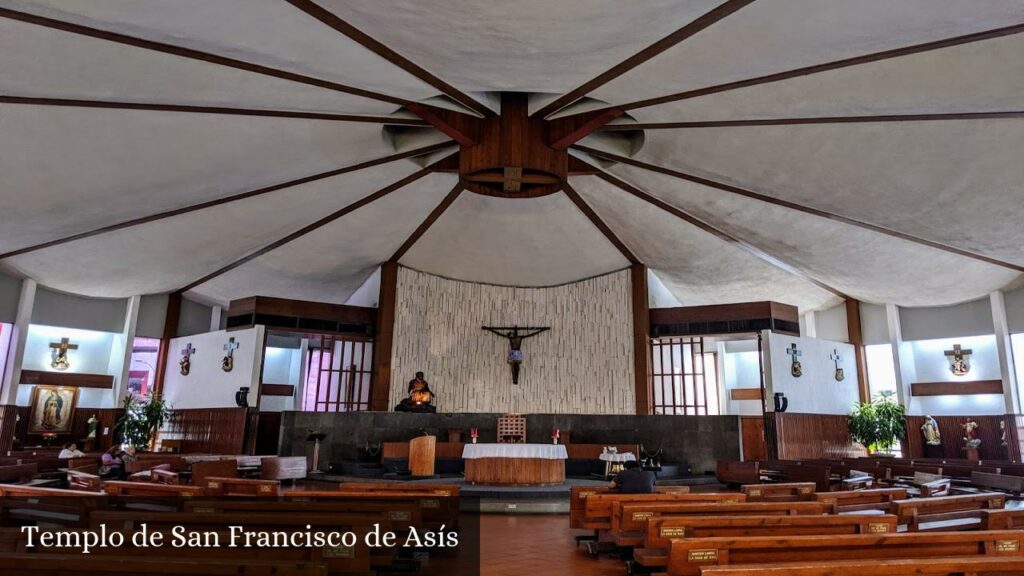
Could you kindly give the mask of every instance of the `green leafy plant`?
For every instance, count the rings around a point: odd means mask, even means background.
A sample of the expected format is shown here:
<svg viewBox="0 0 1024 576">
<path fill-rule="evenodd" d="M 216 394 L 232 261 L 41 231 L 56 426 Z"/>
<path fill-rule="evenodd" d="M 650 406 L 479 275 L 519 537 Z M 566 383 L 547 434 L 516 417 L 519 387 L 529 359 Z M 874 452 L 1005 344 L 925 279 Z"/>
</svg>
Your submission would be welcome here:
<svg viewBox="0 0 1024 576">
<path fill-rule="evenodd" d="M 853 410 L 848 416 L 848 429 L 853 440 L 863 445 L 872 453 L 890 453 L 899 440 L 906 438 L 906 431 L 905 408 L 895 400 L 893 392 L 884 392 L 869 402 L 856 403 Z"/>
<path fill-rule="evenodd" d="M 168 402 L 158 395 L 152 394 L 146 400 L 130 395 L 125 398 L 122 405 L 124 412 L 115 425 L 115 431 L 120 433 L 123 442 L 131 446 L 144 449 L 149 448 L 155 439 L 155 433 L 170 417 L 172 412 Z"/>
</svg>

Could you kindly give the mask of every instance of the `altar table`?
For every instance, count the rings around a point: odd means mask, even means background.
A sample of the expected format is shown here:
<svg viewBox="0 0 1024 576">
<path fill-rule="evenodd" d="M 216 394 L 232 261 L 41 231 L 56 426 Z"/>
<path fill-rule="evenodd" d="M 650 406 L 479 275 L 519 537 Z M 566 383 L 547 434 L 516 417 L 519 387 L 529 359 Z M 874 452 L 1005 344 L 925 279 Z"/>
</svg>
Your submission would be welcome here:
<svg viewBox="0 0 1024 576">
<path fill-rule="evenodd" d="M 466 481 L 475 484 L 510 486 L 536 486 L 559 485 L 565 482 L 565 461 L 568 457 L 565 445 L 544 444 L 467 444 L 463 453 Z"/>
</svg>

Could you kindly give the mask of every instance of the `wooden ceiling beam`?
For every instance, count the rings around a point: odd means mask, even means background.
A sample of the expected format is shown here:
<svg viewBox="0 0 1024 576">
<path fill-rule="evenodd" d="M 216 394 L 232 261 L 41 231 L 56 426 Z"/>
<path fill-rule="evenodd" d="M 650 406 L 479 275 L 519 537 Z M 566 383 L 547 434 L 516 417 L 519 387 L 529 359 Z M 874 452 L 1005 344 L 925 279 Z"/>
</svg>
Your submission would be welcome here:
<svg viewBox="0 0 1024 576">
<path fill-rule="evenodd" d="M 591 222 L 619 251 L 632 265 L 642 264 L 633 252 L 619 238 L 611 229 L 568 182 L 565 182 L 562 187 L 562 191 Z"/>
<path fill-rule="evenodd" d="M 692 174 L 640 161 L 624 156 L 605 152 L 584 146 L 576 145 L 576 149 L 598 157 L 669 176 L 726 192 L 824 218 L 918 244 L 1020 272 L 1024 272 L 1024 266 L 1008 262 L 984 255 L 863 221 L 824 210 L 793 202 Z"/>
<path fill-rule="evenodd" d="M 479 118 L 462 113 L 417 103 L 406 105 L 406 109 L 418 116 L 423 120 L 441 131 L 463 146 L 467 147 L 474 146 L 478 143 L 481 132 L 481 122 Z"/>
<path fill-rule="evenodd" d="M 749 253 L 767 263 L 845 300 L 851 298 L 843 292 L 827 284 L 816 279 L 756 246 L 722 230 L 711 224 L 628 183 L 605 171 L 600 171 L 596 175 L 609 183 L 638 198 L 645 201 L 714 236 Z"/>
<path fill-rule="evenodd" d="M 35 245 L 0 254 L 0 260 L 87 238 L 188 213 L 270 193 L 280 190 L 376 166 L 441 150 L 453 146 L 449 141 L 355 164 L 289 181 L 196 204 L 125 221 Z"/>
<path fill-rule="evenodd" d="M 287 0 L 290 4 L 326 25 L 349 38 L 410 74 L 437 89 L 443 94 L 471 110 L 485 117 L 495 116 L 494 112 L 481 102 L 458 89 L 401 55 L 389 47 L 366 34 L 331 11 L 324 8 L 312 0 Z"/>
<path fill-rule="evenodd" d="M 0 7 L 0 17 L 130 46 L 205 62 L 308 85 L 402 106 L 409 104 L 409 100 L 349 86 L 284 70 L 179 46 L 154 41 L 59 20 Z"/>
<path fill-rule="evenodd" d="M 798 125 L 864 123 L 911 122 L 1005 119 L 1024 119 L 1024 111 L 995 111 L 987 112 L 936 113 L 920 114 L 812 117 L 702 121 L 657 122 L 607 125 L 601 127 L 599 131 L 620 131 L 674 129 L 738 127 Z"/>
<path fill-rule="evenodd" d="M 1015 25 L 908 46 L 843 59 L 742 80 L 662 96 L 619 105 L 625 111 L 709 95 L 808 75 L 920 53 L 981 41 L 1002 37 L 1024 32 L 1024 22 Z"/>
<path fill-rule="evenodd" d="M 279 110 L 252 109 L 231 107 L 198 106 L 190 105 L 74 99 L 43 98 L 0 95 L 0 104 L 17 104 L 41 106 L 134 110 L 248 116 L 304 119 L 397 125 L 427 126 L 430 124 L 421 119 L 386 116 L 359 115 Z"/>
<path fill-rule="evenodd" d="M 432 169 L 428 166 L 342 208 L 253 252 L 234 261 L 192 282 L 177 291 L 184 293 L 266 254 L 341 218 L 346 215 L 372 203 L 432 173 Z"/>
<path fill-rule="evenodd" d="M 396 251 L 388 261 L 392 263 L 397 263 L 429 229 L 456 200 L 465 188 L 460 180 L 431 212 L 417 228 Z"/>
<path fill-rule="evenodd" d="M 622 110 L 613 107 L 589 113 L 551 120 L 548 124 L 548 141 L 551 148 L 558 150 L 564 150 L 623 114 Z"/>
<path fill-rule="evenodd" d="M 665 37 L 623 61 L 587 82 L 551 102 L 535 112 L 532 116 L 545 117 L 571 104 L 594 90 L 682 42 L 753 2 L 755 0 L 727 0 L 720 5 Z"/>
</svg>

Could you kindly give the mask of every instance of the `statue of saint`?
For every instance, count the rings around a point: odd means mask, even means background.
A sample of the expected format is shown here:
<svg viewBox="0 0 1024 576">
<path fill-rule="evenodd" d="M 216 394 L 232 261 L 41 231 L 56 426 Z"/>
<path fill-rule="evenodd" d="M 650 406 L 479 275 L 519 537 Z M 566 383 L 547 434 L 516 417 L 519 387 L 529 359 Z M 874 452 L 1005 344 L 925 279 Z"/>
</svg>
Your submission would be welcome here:
<svg viewBox="0 0 1024 576">
<path fill-rule="evenodd" d="M 417 372 L 414 379 L 409 382 L 408 387 L 408 397 L 404 399 L 395 407 L 395 411 L 410 412 L 435 412 L 436 408 L 430 404 L 434 395 L 425 379 L 423 372 Z"/>
<path fill-rule="evenodd" d="M 964 433 L 964 440 L 966 448 L 976 448 L 980 446 L 981 440 L 978 436 L 977 430 L 979 426 L 975 421 L 970 419 L 963 425 Z"/>
<path fill-rule="evenodd" d="M 937 421 L 930 416 L 925 416 L 925 421 L 921 428 L 926 444 L 934 446 L 941 445 L 941 436 Z"/>
<path fill-rule="evenodd" d="M 87 439 L 96 439 L 99 421 L 94 413 L 87 422 L 89 431 L 88 434 Z"/>
</svg>

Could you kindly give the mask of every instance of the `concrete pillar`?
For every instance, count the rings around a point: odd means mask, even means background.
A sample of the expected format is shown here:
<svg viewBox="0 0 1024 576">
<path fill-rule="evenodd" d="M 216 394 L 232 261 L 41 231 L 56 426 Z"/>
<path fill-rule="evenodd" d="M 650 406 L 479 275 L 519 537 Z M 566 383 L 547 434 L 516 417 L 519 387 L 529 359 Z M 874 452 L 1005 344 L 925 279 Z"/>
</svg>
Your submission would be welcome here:
<svg viewBox="0 0 1024 576">
<path fill-rule="evenodd" d="M 1006 414 L 1017 414 L 1021 413 L 1020 399 L 1010 333 L 1007 320 L 1004 295 L 1000 290 L 990 293 L 990 299 L 997 352 L 1000 368 Z"/>
<path fill-rule="evenodd" d="M 894 304 L 886 304 L 886 312 L 889 336 L 892 352 L 898 401 L 909 410 L 911 397 L 910 392 L 910 385 L 916 377 L 916 371 L 910 349 L 903 343 L 901 324 L 899 312 L 899 307 Z"/>
<path fill-rule="evenodd" d="M 119 355 L 112 353 L 114 368 L 115 380 L 112 395 L 113 407 L 119 406 L 128 392 L 127 387 L 135 338 L 141 302 L 141 296 L 133 296 L 127 301 L 124 326 L 120 338 L 123 344 Z"/>
<path fill-rule="evenodd" d="M 11 344 L 9 348 L 5 371 L 2 381 L 2 390 L 0 390 L 0 405 L 15 405 L 21 376 L 22 366 L 38 283 L 31 279 L 23 279 L 13 330 Z"/>
<path fill-rule="evenodd" d="M 814 310 L 806 312 L 802 317 L 803 321 L 801 336 L 812 338 L 816 338 L 816 314 Z"/>
<path fill-rule="evenodd" d="M 309 347 L 309 338 L 302 338 L 300 341 L 300 362 L 298 383 L 296 387 L 296 394 L 293 409 L 296 411 L 302 411 L 305 396 L 306 376 L 306 369 L 309 363 L 310 354 Z"/>
<path fill-rule="evenodd" d="M 216 305 L 212 307 L 211 313 L 210 328 L 210 332 L 220 331 L 221 322 L 222 310 L 221 306 Z"/>
</svg>

